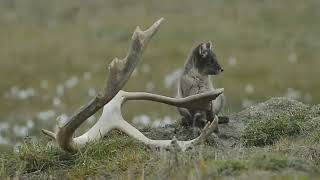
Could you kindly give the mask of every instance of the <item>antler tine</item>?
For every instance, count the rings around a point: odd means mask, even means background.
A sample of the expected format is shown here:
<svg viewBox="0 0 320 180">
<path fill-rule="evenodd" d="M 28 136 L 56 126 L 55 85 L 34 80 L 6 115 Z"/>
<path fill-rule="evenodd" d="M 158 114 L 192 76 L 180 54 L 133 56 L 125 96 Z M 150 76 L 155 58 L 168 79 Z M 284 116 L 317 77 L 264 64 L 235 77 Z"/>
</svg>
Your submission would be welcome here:
<svg viewBox="0 0 320 180">
<path fill-rule="evenodd" d="M 43 129 L 42 130 L 41 129 L 42 133 L 46 135 L 52 139 L 56 140 L 54 139 L 56 139 L 56 134 L 53 132 Z"/>
<path fill-rule="evenodd" d="M 209 103 L 223 93 L 224 89 L 220 88 L 212 91 L 194 95 L 183 98 L 173 98 L 160 95 L 153 94 L 144 92 L 131 92 L 125 96 L 126 100 L 149 100 L 166 104 L 178 107 L 188 108 L 189 109 L 206 110 L 210 108 Z"/>
<path fill-rule="evenodd" d="M 200 135 L 193 143 L 193 145 L 199 144 L 206 140 L 213 132 L 217 127 L 218 125 L 218 116 L 215 116 L 214 120 L 212 122 L 208 122 L 204 128 L 203 129 Z"/>
<path fill-rule="evenodd" d="M 144 50 L 152 38 L 158 30 L 164 18 L 160 18 L 159 20 L 154 23 L 151 27 L 144 31 L 140 30 L 139 26 L 137 27 L 132 36 L 131 42 L 126 57 L 120 61 L 117 57 L 110 63 L 109 68 L 110 73 L 108 79 L 105 90 L 105 96 L 115 96 L 120 89 L 125 85 L 132 73 L 140 59 Z"/>
</svg>

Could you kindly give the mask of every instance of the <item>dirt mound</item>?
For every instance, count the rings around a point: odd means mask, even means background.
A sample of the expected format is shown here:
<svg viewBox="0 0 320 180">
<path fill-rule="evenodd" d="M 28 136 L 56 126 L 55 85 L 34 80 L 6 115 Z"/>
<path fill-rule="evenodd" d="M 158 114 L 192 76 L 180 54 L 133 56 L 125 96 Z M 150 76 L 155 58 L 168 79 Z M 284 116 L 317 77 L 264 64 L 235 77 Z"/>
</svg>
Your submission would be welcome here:
<svg viewBox="0 0 320 180">
<path fill-rule="evenodd" d="M 314 117 L 320 116 L 320 105 L 318 105 L 311 107 L 298 101 L 282 97 L 272 98 L 266 101 L 252 106 L 240 112 L 229 115 L 231 121 L 227 124 L 220 124 L 219 127 L 218 139 L 213 136 L 208 139 L 208 143 L 213 145 L 216 144 L 224 145 L 221 147 L 232 147 L 240 144 L 243 140 L 247 142 L 244 138 L 248 138 L 253 141 L 252 145 L 266 145 L 275 142 L 281 136 L 290 136 L 302 134 L 302 132 L 308 128 L 304 128 L 304 126 L 312 127 L 320 124 Z M 195 130 L 191 128 L 185 128 L 177 123 L 161 128 L 146 128 L 142 130 L 144 134 L 150 138 L 157 139 L 170 139 L 175 137 L 180 140 L 188 140 L 194 138 L 199 135 L 200 130 Z"/>
</svg>

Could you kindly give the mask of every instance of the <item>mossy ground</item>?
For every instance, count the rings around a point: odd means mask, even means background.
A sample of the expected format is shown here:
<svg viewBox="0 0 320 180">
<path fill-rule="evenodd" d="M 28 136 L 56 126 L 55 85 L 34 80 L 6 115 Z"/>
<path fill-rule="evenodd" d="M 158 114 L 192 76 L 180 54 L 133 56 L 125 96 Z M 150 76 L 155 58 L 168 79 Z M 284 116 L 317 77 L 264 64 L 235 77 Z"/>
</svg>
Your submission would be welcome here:
<svg viewBox="0 0 320 180">
<path fill-rule="evenodd" d="M 136 178 L 178 179 L 182 178 L 191 179 L 203 179 L 217 177 L 223 178 L 232 177 L 247 177 L 264 176 L 271 177 L 267 179 L 289 179 L 295 177 L 319 177 L 320 160 L 318 156 L 320 155 L 320 149 L 319 145 L 313 148 L 306 149 L 301 145 L 290 142 L 288 147 L 269 146 L 264 148 L 259 147 L 228 150 L 215 149 L 213 147 L 201 146 L 187 152 L 153 151 L 134 141 L 123 137 L 115 139 L 123 141 L 117 142 L 112 139 L 105 140 L 99 143 L 89 147 L 74 155 L 66 154 L 58 149 L 37 144 L 25 144 L 21 147 L 20 151 L 13 154 L 2 155 L 1 177 L 15 177 L 35 179 L 52 177 L 56 178 L 81 179 L 90 177 L 121 178 L 131 177 Z"/>
<path fill-rule="evenodd" d="M 150 159 L 150 152 L 141 144 L 137 142 L 117 131 L 113 131 L 107 138 L 107 140 L 96 143 L 91 143 L 83 150 L 73 155 L 65 152 L 53 145 L 46 145 L 45 140 L 38 142 L 34 142 L 30 139 L 26 139 L 24 143 L 11 155 L 7 154 L 2 156 L 2 164 L 6 164 L 6 166 L 2 167 L 1 176 L 19 176 L 26 177 L 30 175 L 33 176 L 47 177 L 51 176 L 56 177 L 67 177 L 73 179 L 80 179 L 85 177 L 98 175 L 103 176 L 116 175 L 131 168 L 143 168 L 142 164 Z"/>
<path fill-rule="evenodd" d="M 269 179 L 291 179 L 293 178 L 304 179 L 320 177 L 320 144 L 317 138 L 319 131 L 315 130 L 308 133 L 303 132 L 304 124 L 310 120 L 299 115 L 300 119 L 284 117 L 283 121 L 279 116 L 269 121 L 267 126 L 263 120 L 248 124 L 241 139 L 240 143 L 233 147 L 225 147 L 210 143 L 206 143 L 196 147 L 186 152 L 182 152 L 174 150 L 168 150 L 150 149 L 122 133 L 118 131 L 113 131 L 105 138 L 99 142 L 92 143 L 77 153 L 72 155 L 61 150 L 46 140 L 35 142 L 30 139 L 26 139 L 24 143 L 13 153 L 5 154 L 1 156 L 2 165 L 0 173 L 1 177 L 15 177 L 36 179 L 39 178 L 56 178 L 79 179 L 92 177 L 97 178 L 132 178 L 137 179 L 141 178 L 154 179 L 196 179 L 227 178 L 236 177 L 242 179 L 250 178 L 255 179 L 261 177 Z M 250 132 L 255 137 L 260 137 L 263 133 L 269 141 L 259 138 L 253 139 L 249 136 Z"/>
</svg>

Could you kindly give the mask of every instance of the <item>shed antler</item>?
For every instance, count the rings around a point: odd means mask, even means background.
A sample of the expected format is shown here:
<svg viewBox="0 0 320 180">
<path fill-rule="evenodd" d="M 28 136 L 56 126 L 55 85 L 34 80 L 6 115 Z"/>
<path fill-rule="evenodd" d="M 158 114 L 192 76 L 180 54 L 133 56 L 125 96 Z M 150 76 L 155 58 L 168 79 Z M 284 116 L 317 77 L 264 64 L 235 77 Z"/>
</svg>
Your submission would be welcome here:
<svg viewBox="0 0 320 180">
<path fill-rule="evenodd" d="M 68 121 L 59 127 L 57 134 L 54 133 L 47 130 L 42 130 L 43 133 L 49 136 L 57 141 L 59 146 L 63 149 L 70 152 L 74 152 L 83 147 L 89 142 L 100 139 L 106 135 L 111 130 L 115 128 L 121 130 L 130 136 L 148 145 L 162 148 L 169 147 L 174 141 L 183 150 L 184 150 L 206 139 L 212 132 L 218 122 L 217 116 L 214 121 L 206 126 L 203 130 L 200 136 L 192 140 L 188 141 L 156 140 L 152 140 L 143 135 L 142 133 L 123 119 L 121 111 L 122 104 L 130 100 L 148 100 L 166 104 L 178 107 L 182 107 L 190 109 L 207 109 L 210 101 L 214 100 L 217 97 L 223 92 L 223 89 L 219 89 L 211 92 L 195 95 L 184 98 L 177 99 L 149 93 L 141 92 L 129 92 L 121 91 L 121 88 L 125 85 L 139 61 L 144 50 L 150 40 L 159 28 L 163 18 L 161 18 L 153 24 L 150 28 L 142 32 L 138 26 L 134 32 L 128 52 L 124 59 L 115 58 L 109 65 L 109 74 L 107 84 L 102 94 L 99 94 L 86 105 L 70 117 Z M 74 138 L 72 137 L 77 128 L 88 118 L 99 110 L 104 106 L 103 112 L 101 116 L 94 126 L 81 136 Z"/>
</svg>

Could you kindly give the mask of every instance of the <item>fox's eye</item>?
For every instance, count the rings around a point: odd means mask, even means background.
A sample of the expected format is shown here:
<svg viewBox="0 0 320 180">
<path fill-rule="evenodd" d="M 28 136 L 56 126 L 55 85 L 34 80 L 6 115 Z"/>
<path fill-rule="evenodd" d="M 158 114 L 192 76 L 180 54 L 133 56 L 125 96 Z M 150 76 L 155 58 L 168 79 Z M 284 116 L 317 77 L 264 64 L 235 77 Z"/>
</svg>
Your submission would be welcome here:
<svg viewBox="0 0 320 180">
<path fill-rule="evenodd" d="M 208 56 L 208 52 L 205 50 L 203 50 L 199 53 L 202 58 L 206 58 Z"/>
</svg>

